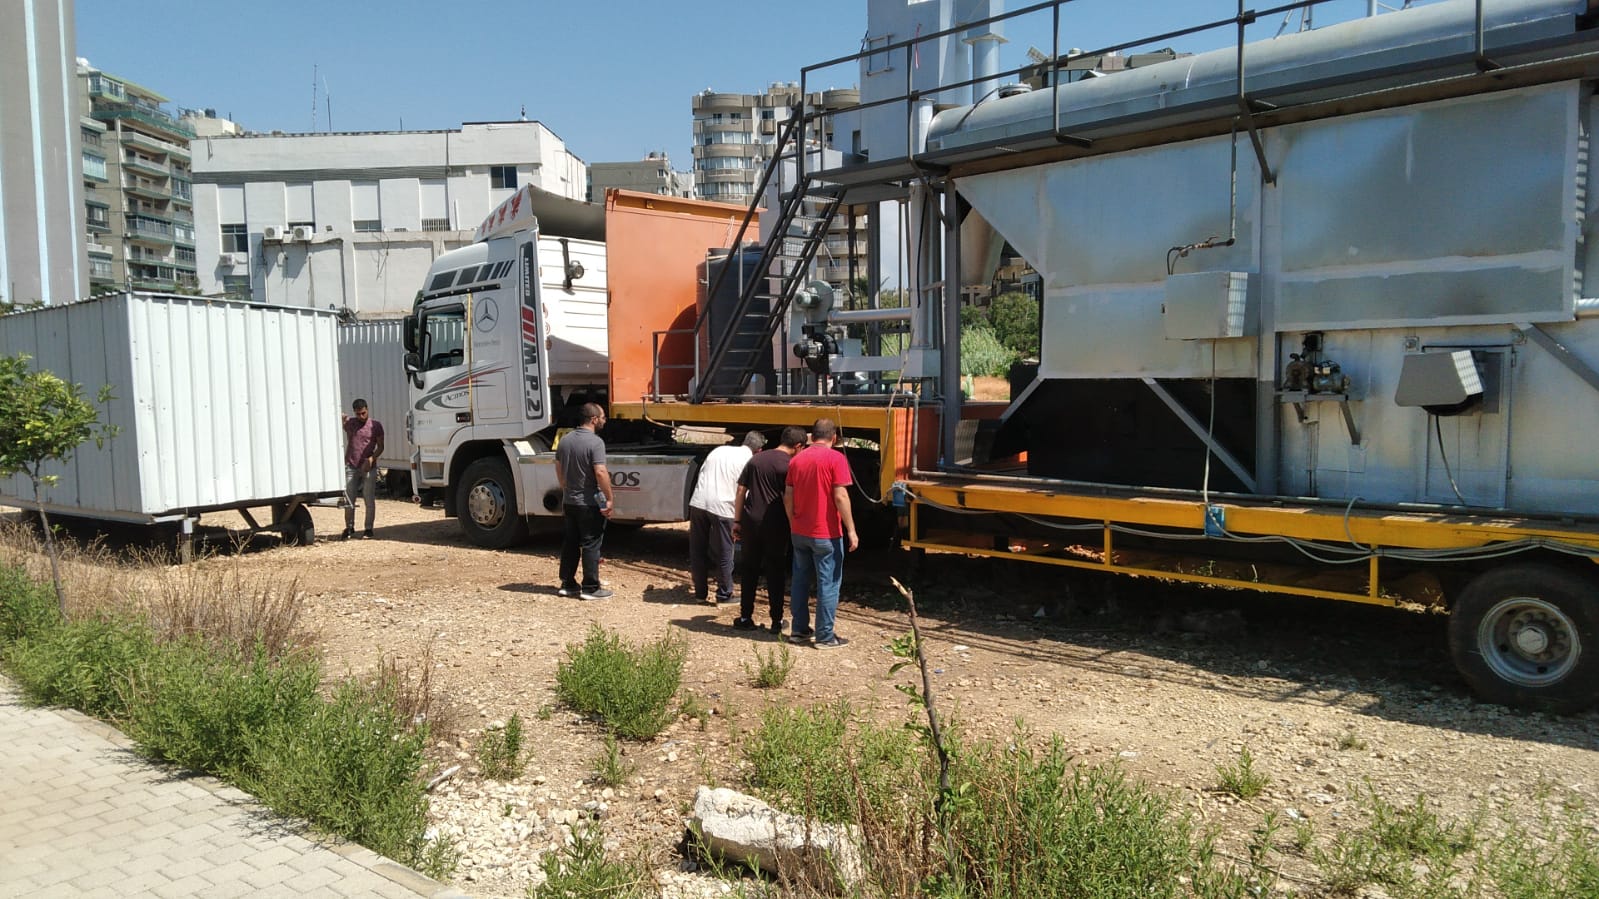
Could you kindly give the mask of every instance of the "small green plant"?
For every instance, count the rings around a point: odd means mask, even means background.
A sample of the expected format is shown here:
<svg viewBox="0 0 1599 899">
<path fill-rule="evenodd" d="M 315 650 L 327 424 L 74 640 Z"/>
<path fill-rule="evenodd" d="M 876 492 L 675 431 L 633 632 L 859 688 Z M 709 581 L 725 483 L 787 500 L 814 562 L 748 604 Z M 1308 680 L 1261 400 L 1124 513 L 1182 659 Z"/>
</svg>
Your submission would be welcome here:
<svg viewBox="0 0 1599 899">
<path fill-rule="evenodd" d="M 538 708 L 536 712 L 536 717 L 541 721 L 548 721 L 553 717 L 554 707 L 552 703 L 543 703 Z"/>
<path fill-rule="evenodd" d="M 6 662 L 27 696 L 32 702 L 75 708 L 93 716 L 116 722 L 127 717 L 128 692 L 125 687 L 132 672 L 149 663 L 156 653 L 156 640 L 146 625 L 126 615 L 111 613 L 62 623 L 22 637 L 5 648 Z"/>
<path fill-rule="evenodd" d="M 593 771 L 594 779 L 605 786 L 619 787 L 625 784 L 636 771 L 636 765 L 625 759 L 619 743 L 614 736 L 608 734 L 605 739 L 604 750 L 596 759 Z"/>
<path fill-rule="evenodd" d="M 655 885 L 647 866 L 636 860 L 615 861 L 606 857 L 602 832 L 598 824 L 590 822 L 573 829 L 572 842 L 558 851 L 548 853 L 541 859 L 541 867 L 546 877 L 545 881 L 530 892 L 533 899 L 642 899 L 656 895 Z"/>
<path fill-rule="evenodd" d="M 1364 827 L 1338 834 L 1328 847 L 1312 854 L 1329 888 L 1337 895 L 1353 895 L 1368 884 L 1383 884 L 1391 895 L 1398 897 L 1420 897 L 1477 895 L 1454 888 L 1453 882 L 1474 872 L 1457 870 L 1457 861 L 1476 845 L 1476 825 L 1444 822 L 1428 806 L 1425 797 L 1418 795 L 1411 805 L 1401 807 L 1388 802 L 1371 789 L 1363 798 L 1368 820 Z"/>
<path fill-rule="evenodd" d="M 1253 756 L 1245 746 L 1241 751 L 1237 760 L 1229 764 L 1215 766 L 1219 779 L 1216 789 L 1247 800 L 1259 796 L 1271 782 L 1269 776 L 1255 769 Z"/>
<path fill-rule="evenodd" d="M 638 648 L 625 644 L 620 636 L 594 625 L 583 644 L 567 646 L 567 659 L 557 667 L 557 694 L 561 700 L 580 712 L 596 715 L 607 728 L 626 739 L 647 740 L 659 733 L 672 719 L 674 712 L 671 702 L 679 687 L 687 648 L 682 640 L 669 635 Z"/>
<path fill-rule="evenodd" d="M 478 746 L 478 758 L 483 775 L 488 778 L 501 781 L 513 780 L 522 773 L 524 765 L 522 739 L 522 721 L 519 714 L 513 713 L 502 728 L 485 732 Z"/>
<path fill-rule="evenodd" d="M 743 740 L 742 755 L 748 764 L 747 781 L 756 794 L 780 808 L 830 823 L 854 821 L 858 801 L 890 803 L 907 792 L 918 763 L 917 745 L 913 733 L 903 728 L 882 728 L 862 721 L 851 730 L 850 723 L 855 717 L 848 704 L 842 703 L 801 708 L 771 707 L 763 712 L 761 726 Z"/>
<path fill-rule="evenodd" d="M 1599 896 L 1599 837 L 1584 823 L 1580 806 L 1567 807 L 1558 818 L 1551 814 L 1547 804 L 1541 810 L 1536 824 L 1530 827 L 1519 822 L 1509 822 L 1506 833 L 1492 844 L 1483 860 L 1487 880 L 1497 889 L 1498 894 L 1513 899 L 1553 899 L 1570 896 Z"/>
<path fill-rule="evenodd" d="M 1358 736 L 1353 730 L 1346 732 L 1340 736 L 1337 744 L 1337 748 L 1342 751 L 1363 751 L 1367 749 L 1367 745 L 1365 741 Z"/>
<path fill-rule="evenodd" d="M 700 696 L 692 692 L 685 692 L 679 704 L 678 715 L 698 722 L 699 729 L 704 730 L 708 727 L 708 720 L 711 716 L 711 709 Z"/>
<path fill-rule="evenodd" d="M 746 663 L 744 668 L 752 677 L 755 687 L 764 689 L 780 687 L 787 681 L 794 664 L 790 650 L 786 640 L 780 640 L 777 646 L 768 653 L 763 653 L 758 645 L 753 649 L 757 661 L 753 667 Z"/>
</svg>

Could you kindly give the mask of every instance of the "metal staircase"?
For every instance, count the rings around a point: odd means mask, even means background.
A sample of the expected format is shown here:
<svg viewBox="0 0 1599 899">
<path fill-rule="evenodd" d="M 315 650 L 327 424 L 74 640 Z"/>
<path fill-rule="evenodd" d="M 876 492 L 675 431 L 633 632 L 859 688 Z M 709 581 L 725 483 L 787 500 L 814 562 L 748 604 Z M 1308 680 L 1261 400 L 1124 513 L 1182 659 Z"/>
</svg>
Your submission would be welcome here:
<svg viewBox="0 0 1599 899">
<path fill-rule="evenodd" d="M 843 203 L 846 186 L 822 183 L 805 171 L 803 107 L 794 107 L 777 140 L 776 147 L 733 242 L 732 254 L 711 279 L 695 328 L 695 345 L 706 348 L 703 365 L 694 384 L 691 399 L 696 403 L 745 395 L 752 378 L 771 357 L 773 341 L 786 318 L 790 302 L 806 281 L 831 223 Z M 791 167 L 797 181 L 792 189 L 782 193 L 777 218 L 753 271 L 739 265 L 749 227 L 773 177 L 781 183 L 785 167 Z M 738 289 L 738 299 L 730 310 L 717 310 L 715 299 L 722 294 L 726 280 L 739 274 L 747 275 Z M 767 393 L 776 392 L 769 383 Z"/>
</svg>

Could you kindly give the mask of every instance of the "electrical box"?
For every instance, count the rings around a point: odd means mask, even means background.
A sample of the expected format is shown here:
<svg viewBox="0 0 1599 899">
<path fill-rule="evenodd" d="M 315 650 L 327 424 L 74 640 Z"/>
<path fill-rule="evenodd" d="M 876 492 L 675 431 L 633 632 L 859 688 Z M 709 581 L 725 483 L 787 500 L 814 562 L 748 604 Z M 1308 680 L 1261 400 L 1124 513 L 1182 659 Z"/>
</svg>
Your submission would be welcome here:
<svg viewBox="0 0 1599 899">
<path fill-rule="evenodd" d="M 1167 339 L 1190 340 L 1244 338 L 1258 334 L 1258 279 L 1253 272 L 1214 271 L 1169 275 L 1165 283 L 1165 301 L 1161 310 Z"/>
</svg>

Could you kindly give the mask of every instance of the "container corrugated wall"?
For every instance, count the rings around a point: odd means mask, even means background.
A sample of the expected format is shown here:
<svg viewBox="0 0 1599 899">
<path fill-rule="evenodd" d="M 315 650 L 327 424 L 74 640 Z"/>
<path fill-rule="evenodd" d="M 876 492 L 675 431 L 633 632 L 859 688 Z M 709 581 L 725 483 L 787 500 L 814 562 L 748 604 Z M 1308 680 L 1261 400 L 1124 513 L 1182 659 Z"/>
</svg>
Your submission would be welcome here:
<svg viewBox="0 0 1599 899">
<path fill-rule="evenodd" d="M 80 384 L 91 397 L 102 384 L 110 384 L 116 396 L 101 416 L 120 430 L 102 449 L 85 443 L 47 495 L 48 505 L 60 511 L 88 516 L 140 520 L 187 511 L 255 505 L 280 498 L 336 494 L 342 487 L 342 436 L 336 356 L 336 318 L 330 312 L 162 295 L 126 294 L 0 317 L 0 353 L 28 352 L 34 364 Z M 23 478 L 0 483 L 3 495 L 31 500 L 31 488 Z"/>
<path fill-rule="evenodd" d="M 405 423 L 409 393 L 409 385 L 404 370 L 403 319 L 372 319 L 340 324 L 338 331 L 338 353 L 340 380 L 342 388 L 341 407 L 347 411 L 355 398 L 367 399 L 371 416 L 383 425 L 385 433 L 385 447 L 379 463 L 382 468 L 408 469 L 413 446 L 407 438 Z"/>
</svg>

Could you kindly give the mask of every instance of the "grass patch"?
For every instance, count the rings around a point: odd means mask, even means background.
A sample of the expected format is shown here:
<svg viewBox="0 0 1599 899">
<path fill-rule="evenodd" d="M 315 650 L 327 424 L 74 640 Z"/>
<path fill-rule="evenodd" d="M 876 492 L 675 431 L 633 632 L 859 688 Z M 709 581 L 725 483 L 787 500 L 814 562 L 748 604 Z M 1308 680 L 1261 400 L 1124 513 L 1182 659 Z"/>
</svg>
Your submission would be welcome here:
<svg viewBox="0 0 1599 899">
<path fill-rule="evenodd" d="M 1367 749 L 1367 743 L 1352 730 L 1346 732 L 1340 736 L 1336 747 L 1341 751 L 1363 751 Z"/>
<path fill-rule="evenodd" d="M 577 711 L 597 716 L 606 728 L 627 739 L 646 740 L 658 734 L 674 717 L 671 701 L 679 687 L 687 647 L 681 639 L 668 635 L 638 648 L 625 643 L 619 635 L 594 625 L 583 643 L 567 646 L 567 658 L 557 669 L 557 696 Z"/>
<path fill-rule="evenodd" d="M 477 751 L 480 768 L 484 777 L 501 781 L 513 780 L 522 773 L 524 766 L 522 738 L 522 721 L 519 714 L 514 713 L 501 728 L 487 730 L 480 740 Z"/>
<path fill-rule="evenodd" d="M 547 878 L 529 894 L 536 899 L 643 899 L 657 895 L 654 880 L 647 867 L 637 860 L 612 860 L 605 854 L 603 834 L 598 824 L 590 822 L 573 829 L 571 842 L 558 851 L 545 854 L 541 860 L 541 867 Z"/>
<path fill-rule="evenodd" d="M 775 706 L 764 709 L 760 726 L 743 741 L 741 753 L 748 766 L 746 777 L 750 789 L 774 806 L 829 823 L 850 822 L 858 818 L 858 803 L 890 805 L 918 785 L 913 772 L 922 760 L 913 734 L 901 728 L 883 728 L 864 721 L 851 728 L 850 723 L 855 717 L 848 704 L 841 703 L 794 708 Z"/>
<path fill-rule="evenodd" d="M 1408 897 L 1464 897 L 1479 894 L 1473 887 L 1461 885 L 1475 873 L 1471 866 L 1462 872 L 1457 862 L 1476 846 L 1476 824 L 1444 822 L 1428 807 L 1425 796 L 1418 796 L 1408 807 L 1390 803 L 1371 789 L 1361 799 L 1368 819 L 1364 827 L 1336 835 L 1328 848 L 1314 850 L 1312 855 L 1329 889 L 1336 895 L 1354 895 L 1369 885 L 1380 884 L 1396 899 Z"/>
<path fill-rule="evenodd" d="M 626 760 L 623 756 L 619 742 L 611 735 L 606 735 L 603 752 L 596 758 L 593 770 L 594 779 L 605 786 L 618 787 L 623 785 L 632 777 L 636 770 L 636 765 Z"/>
<path fill-rule="evenodd" d="M 1216 771 L 1219 779 L 1215 789 L 1246 800 L 1252 799 L 1262 794 L 1271 781 L 1269 776 L 1255 768 L 1254 759 L 1248 748 L 1244 747 L 1235 761 L 1225 765 L 1216 765 Z"/>
<path fill-rule="evenodd" d="M 223 587 L 222 592 L 182 599 L 182 607 L 199 610 L 205 603 L 236 606 L 232 612 L 206 612 L 187 617 L 151 615 L 162 603 L 140 604 L 136 585 L 108 599 L 77 593 L 68 619 L 38 613 L 39 588 L 19 566 L 0 566 L 0 662 L 33 701 L 73 707 L 123 727 L 146 755 L 231 780 L 280 813 L 302 817 L 320 829 L 350 839 L 436 877 L 447 877 L 455 862 L 449 842 L 425 840 L 427 802 L 423 787 L 427 725 L 414 711 L 428 685 L 408 682 L 396 666 L 386 665 L 372 686 L 346 680 L 325 700 L 318 692 L 321 670 L 296 629 L 282 624 L 297 619 L 297 610 L 262 618 L 253 611 L 298 605 L 299 592 L 268 586 L 250 590 Z M 191 589 L 214 589 L 216 581 L 188 580 Z M 157 577 L 135 570 L 128 579 Z M 258 639 L 248 639 L 251 626 L 259 628 Z"/>
<path fill-rule="evenodd" d="M 777 645 L 769 652 L 763 652 L 759 646 L 752 648 L 757 662 L 753 667 L 746 662 L 745 669 L 751 676 L 755 687 L 764 689 L 780 687 L 786 682 L 792 670 L 794 663 L 787 640 L 780 637 Z"/>
</svg>

